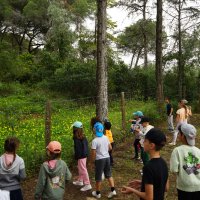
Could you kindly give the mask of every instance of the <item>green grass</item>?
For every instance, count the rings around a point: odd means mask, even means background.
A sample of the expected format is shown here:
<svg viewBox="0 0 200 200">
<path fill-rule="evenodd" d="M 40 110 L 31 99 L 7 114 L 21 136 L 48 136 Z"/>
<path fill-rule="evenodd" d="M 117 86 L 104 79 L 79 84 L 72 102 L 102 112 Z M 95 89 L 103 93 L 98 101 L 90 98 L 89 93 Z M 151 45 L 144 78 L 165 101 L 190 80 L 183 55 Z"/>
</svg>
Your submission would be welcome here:
<svg viewBox="0 0 200 200">
<path fill-rule="evenodd" d="M 15 135 L 20 139 L 21 143 L 18 154 L 24 158 L 27 170 L 31 171 L 39 166 L 44 159 L 45 153 L 45 102 L 44 98 L 34 98 L 22 96 L 12 96 L 14 97 L 0 98 L 0 153 L 3 153 L 3 144 L 7 136 Z M 57 140 L 61 142 L 63 151 L 62 152 L 62 158 L 68 163 L 72 163 L 73 156 L 72 124 L 77 120 L 82 122 L 84 126 L 84 131 L 89 141 L 93 138 L 93 134 L 90 128 L 90 119 L 95 116 L 95 106 L 92 104 L 85 105 L 73 101 L 53 100 L 51 104 L 52 109 L 51 122 L 52 127 L 51 131 L 52 133 L 51 140 Z M 122 123 L 121 116 L 120 99 L 117 99 L 109 103 L 109 118 L 112 123 L 112 129 L 117 141 L 122 139 L 126 133 L 121 132 Z M 150 101 L 146 103 L 132 100 L 126 100 L 126 121 L 133 117 L 132 114 L 135 111 L 140 110 L 152 118 L 158 118 L 158 114 L 156 111 L 155 103 Z M 127 133 L 131 124 L 127 123 Z"/>
</svg>

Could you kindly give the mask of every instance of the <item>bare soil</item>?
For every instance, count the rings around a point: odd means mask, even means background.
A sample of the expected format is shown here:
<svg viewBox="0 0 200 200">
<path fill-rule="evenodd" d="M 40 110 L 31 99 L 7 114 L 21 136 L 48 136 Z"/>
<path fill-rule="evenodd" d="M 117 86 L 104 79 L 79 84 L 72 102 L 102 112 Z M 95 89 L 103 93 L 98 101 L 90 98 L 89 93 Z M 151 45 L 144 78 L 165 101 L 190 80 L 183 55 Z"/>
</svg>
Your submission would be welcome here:
<svg viewBox="0 0 200 200">
<path fill-rule="evenodd" d="M 139 199 L 133 195 L 123 195 L 120 191 L 122 186 L 126 184 L 133 179 L 141 179 L 141 175 L 139 171 L 144 166 L 140 162 L 132 159 L 133 155 L 133 136 L 128 136 L 123 142 L 116 141 L 116 145 L 113 152 L 114 161 L 115 163 L 113 169 L 113 177 L 115 181 L 116 191 L 117 189 L 117 196 L 113 198 L 117 200 L 130 199 L 134 200 Z M 73 185 L 70 181 L 66 186 L 65 195 L 64 200 L 94 200 L 91 194 L 92 190 L 85 192 L 81 192 L 79 187 Z M 24 200 L 30 200 L 34 199 L 34 193 L 37 180 L 38 173 L 37 173 L 31 177 L 27 178 L 27 180 L 22 184 L 22 188 L 24 196 Z M 170 189 L 166 195 L 166 200 L 176 200 L 177 196 L 175 182 L 176 184 L 176 177 L 172 174 L 170 174 Z M 162 157 L 166 160 L 169 166 L 169 161 L 171 153 L 174 147 L 167 144 L 161 152 Z M 106 180 L 104 180 L 102 184 L 102 190 L 101 192 L 102 196 L 102 200 L 106 199 L 110 189 Z M 191 119 L 191 123 L 198 129 L 200 128 L 199 123 L 200 119 L 200 115 L 194 114 Z M 163 122 L 156 125 L 158 127 L 162 129 L 166 134 L 168 142 L 170 142 L 172 135 L 166 131 L 166 124 L 167 123 Z M 77 176 L 77 170 L 75 162 L 70 169 L 73 175 L 74 180 Z M 94 171 L 89 171 L 91 181 L 93 188 L 95 188 Z M 200 147 L 200 135 L 197 138 L 197 147 Z"/>
</svg>

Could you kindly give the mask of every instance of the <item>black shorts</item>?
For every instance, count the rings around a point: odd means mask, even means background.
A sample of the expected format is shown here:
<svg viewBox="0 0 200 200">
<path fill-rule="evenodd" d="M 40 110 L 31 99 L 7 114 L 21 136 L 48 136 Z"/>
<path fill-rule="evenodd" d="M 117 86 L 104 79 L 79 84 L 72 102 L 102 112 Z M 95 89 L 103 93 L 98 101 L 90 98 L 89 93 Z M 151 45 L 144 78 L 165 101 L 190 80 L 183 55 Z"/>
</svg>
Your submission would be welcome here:
<svg viewBox="0 0 200 200">
<path fill-rule="evenodd" d="M 110 157 L 106 158 L 97 160 L 95 160 L 95 181 L 102 181 L 102 175 L 104 171 L 105 178 L 110 178 L 112 176 L 110 162 Z"/>
<path fill-rule="evenodd" d="M 21 189 L 16 189 L 18 190 L 14 190 L 10 191 L 10 200 L 23 200 L 22 192 Z"/>
<path fill-rule="evenodd" d="M 194 192 L 188 192 L 182 191 L 178 189 L 177 188 L 178 194 L 178 200 L 199 200 L 200 198 L 200 191 Z"/>
</svg>

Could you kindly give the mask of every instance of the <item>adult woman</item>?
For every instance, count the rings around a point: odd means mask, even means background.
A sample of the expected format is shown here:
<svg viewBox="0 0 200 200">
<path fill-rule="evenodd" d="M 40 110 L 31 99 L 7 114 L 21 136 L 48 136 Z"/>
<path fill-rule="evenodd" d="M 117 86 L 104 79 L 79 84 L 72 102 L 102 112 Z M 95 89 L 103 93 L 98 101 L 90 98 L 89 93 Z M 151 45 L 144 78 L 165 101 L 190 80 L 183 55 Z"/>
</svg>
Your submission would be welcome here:
<svg viewBox="0 0 200 200">
<path fill-rule="evenodd" d="M 176 128 L 174 132 L 173 133 L 173 138 L 171 143 L 168 144 L 170 145 L 176 145 L 176 143 L 178 132 L 178 128 L 181 124 L 186 123 L 187 123 L 189 114 L 189 110 L 185 104 L 185 102 L 186 101 L 183 100 L 179 101 L 179 105 L 178 103 L 179 108 L 176 113 Z"/>
</svg>

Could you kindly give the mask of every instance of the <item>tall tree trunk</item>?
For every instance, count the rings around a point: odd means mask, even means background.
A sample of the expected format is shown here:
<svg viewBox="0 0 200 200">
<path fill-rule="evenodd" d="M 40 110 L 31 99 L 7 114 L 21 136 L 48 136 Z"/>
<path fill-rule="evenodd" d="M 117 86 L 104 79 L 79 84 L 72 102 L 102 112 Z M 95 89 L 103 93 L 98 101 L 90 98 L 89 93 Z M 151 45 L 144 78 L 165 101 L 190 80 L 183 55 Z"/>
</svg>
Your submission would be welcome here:
<svg viewBox="0 0 200 200">
<path fill-rule="evenodd" d="M 147 68 L 148 62 L 148 58 L 147 53 L 148 55 L 147 44 L 147 37 L 146 33 L 145 29 L 146 30 L 144 26 L 143 31 L 144 29 L 143 35 L 144 45 L 144 68 Z M 143 18 L 144 24 L 145 26 L 146 20 L 146 10 L 147 0 L 144 0 L 143 9 Z"/>
<path fill-rule="evenodd" d="M 179 97 L 181 100 L 184 96 L 184 64 L 182 54 L 182 32 L 181 27 L 182 29 L 181 24 L 181 5 L 182 1 L 180 0 L 179 0 L 178 11 L 178 49 L 179 47 L 178 56 L 178 91 Z"/>
<path fill-rule="evenodd" d="M 98 22 L 97 29 L 97 62 L 96 77 L 97 91 L 96 110 L 96 115 L 102 120 L 103 120 L 107 117 L 108 109 L 108 101 L 107 82 L 107 67 L 106 48 L 106 24 L 107 16 L 106 14 L 107 0 L 97 0 L 97 18 Z"/>
<path fill-rule="evenodd" d="M 156 30 L 156 69 L 155 73 L 156 77 L 156 83 L 157 89 L 156 87 L 157 95 L 157 99 L 159 111 L 161 112 L 161 107 L 163 99 L 164 101 L 163 92 L 163 78 L 162 69 L 162 19 L 162 0 L 157 0 L 157 13 Z"/>
<path fill-rule="evenodd" d="M 147 44 L 147 38 L 146 29 L 147 28 L 143 27 L 143 34 L 144 50 L 144 68 L 146 69 L 148 66 L 148 58 L 147 53 L 148 55 Z M 144 100 L 146 101 L 148 98 L 148 81 L 145 77 L 144 84 Z M 149 0 L 144 0 L 143 7 L 143 26 L 145 26 L 146 22 L 146 9 L 147 1 Z"/>
</svg>

